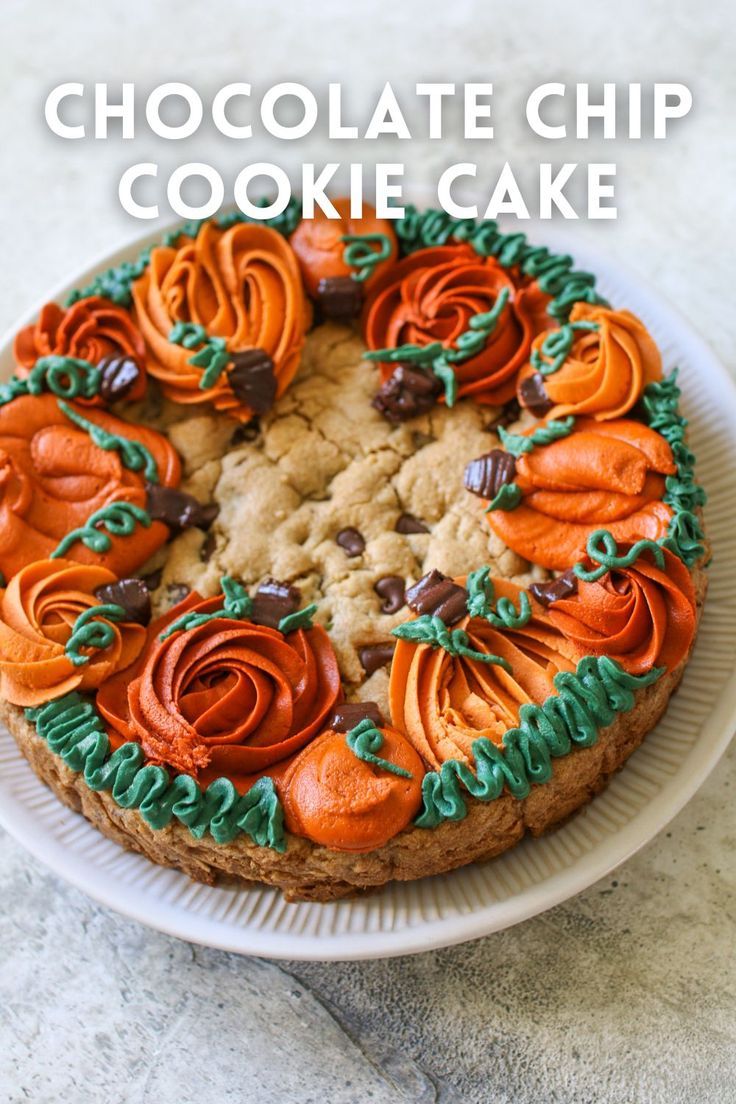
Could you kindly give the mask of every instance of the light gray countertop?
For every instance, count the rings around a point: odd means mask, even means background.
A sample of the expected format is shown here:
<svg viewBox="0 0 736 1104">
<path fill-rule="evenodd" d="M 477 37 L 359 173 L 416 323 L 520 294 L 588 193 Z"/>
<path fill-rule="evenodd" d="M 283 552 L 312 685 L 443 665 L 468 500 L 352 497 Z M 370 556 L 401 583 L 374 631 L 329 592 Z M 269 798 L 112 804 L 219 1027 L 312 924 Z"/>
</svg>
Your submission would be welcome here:
<svg viewBox="0 0 736 1104">
<path fill-rule="evenodd" d="M 79 1104 L 107 1099 L 129 1102 L 314 1101 L 322 1104 L 444 1101 L 699 1104 L 736 1101 L 736 922 L 733 801 L 736 759 L 733 750 L 669 828 L 606 880 L 535 920 L 471 944 L 403 959 L 351 964 L 269 963 L 190 946 L 112 915 L 46 871 L 10 838 L 0 832 L 0 1100 Z M 129 0 L 126 4 L 4 0 L 0 156 L 3 160 L 0 328 L 7 326 L 45 290 L 140 228 L 117 207 L 116 180 L 132 161 L 214 160 L 235 167 L 249 160 L 326 160 L 318 141 L 301 148 L 224 149 L 211 136 L 172 149 L 143 135 L 135 142 L 62 143 L 44 128 L 42 106 L 46 92 L 61 80 L 135 80 L 143 91 L 168 78 L 214 89 L 231 80 L 344 80 L 360 91 L 380 89 L 384 80 L 493 80 L 497 88 L 497 141 L 470 149 L 457 139 L 381 149 L 421 181 L 455 160 L 479 160 L 490 169 L 508 159 L 521 168 L 544 158 L 555 161 L 614 160 L 618 163 L 619 220 L 585 227 L 598 245 L 656 284 L 734 366 L 732 226 L 736 223 L 732 45 L 736 21 L 730 0 L 694 7 L 682 0 L 598 4 L 576 0 L 515 5 L 457 0 L 438 13 L 421 1 L 268 5 L 220 0 Z M 689 82 L 696 100 L 692 115 L 667 141 L 544 144 L 515 123 L 526 92 L 542 80 Z M 361 158 L 348 142 L 344 160 Z"/>
</svg>

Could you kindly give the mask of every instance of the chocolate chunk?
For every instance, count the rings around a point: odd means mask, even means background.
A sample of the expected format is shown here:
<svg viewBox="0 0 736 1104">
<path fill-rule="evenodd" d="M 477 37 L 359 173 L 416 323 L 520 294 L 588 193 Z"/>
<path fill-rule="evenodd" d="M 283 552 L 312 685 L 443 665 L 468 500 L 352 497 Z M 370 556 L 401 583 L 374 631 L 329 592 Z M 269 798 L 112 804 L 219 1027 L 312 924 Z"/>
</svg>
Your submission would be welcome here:
<svg viewBox="0 0 736 1104">
<path fill-rule="evenodd" d="M 94 592 L 96 597 L 103 603 L 113 603 L 119 605 L 125 610 L 129 620 L 145 625 L 151 620 L 151 604 L 149 591 L 144 581 L 138 578 L 125 578 L 117 582 L 100 586 Z"/>
<path fill-rule="evenodd" d="M 506 404 L 499 415 L 484 427 L 484 432 L 497 432 L 499 427 L 505 428 L 517 421 L 521 413 L 521 409 L 518 401 L 514 398 Z"/>
<path fill-rule="evenodd" d="M 213 531 L 209 530 L 206 534 L 205 538 L 200 548 L 199 555 L 201 562 L 208 562 L 214 552 L 216 545 L 216 539 Z"/>
<path fill-rule="evenodd" d="M 403 513 L 396 522 L 395 531 L 405 535 L 419 533 L 427 533 L 431 532 L 424 522 L 409 513 Z"/>
<path fill-rule="evenodd" d="M 381 605 L 381 611 L 385 614 L 392 614 L 398 612 L 405 604 L 405 580 L 399 576 L 385 576 L 378 580 L 374 586 L 374 591 L 384 600 Z"/>
<path fill-rule="evenodd" d="M 377 670 L 385 666 L 391 662 L 395 647 L 395 642 L 388 642 L 363 646 L 359 651 L 359 659 L 367 675 L 371 675 Z"/>
<path fill-rule="evenodd" d="M 399 364 L 391 376 L 382 386 L 371 404 L 390 422 L 396 424 L 429 411 L 442 391 L 442 384 L 435 376 L 404 364 Z"/>
<path fill-rule="evenodd" d="M 261 429 L 259 419 L 255 417 L 246 423 L 240 425 L 235 429 L 230 442 L 231 446 L 236 446 L 240 444 L 254 442 L 260 434 Z"/>
<path fill-rule="evenodd" d="M 180 531 L 195 526 L 204 529 L 208 529 L 218 514 L 220 508 L 214 504 L 203 505 L 193 496 L 179 490 L 158 484 L 146 483 L 147 503 L 146 508 L 152 519 L 162 521 L 175 531 Z"/>
<path fill-rule="evenodd" d="M 359 314 L 362 308 L 363 298 L 363 292 L 361 284 L 349 276 L 343 277 L 325 277 L 319 280 L 317 291 L 317 297 L 320 309 L 324 318 L 340 322 L 349 322 Z"/>
<path fill-rule="evenodd" d="M 263 414 L 270 410 L 275 400 L 277 385 L 273 359 L 264 351 L 258 347 L 231 354 L 232 365 L 228 372 L 228 382 L 237 399 L 258 414 Z"/>
<path fill-rule="evenodd" d="M 342 732 L 348 732 L 363 720 L 369 719 L 379 728 L 384 724 L 383 717 L 377 703 L 369 701 L 362 702 L 342 703 L 335 708 L 328 722 L 328 726 L 335 731 Z"/>
<path fill-rule="evenodd" d="M 516 472 L 516 463 L 513 455 L 500 449 L 495 449 L 469 462 L 466 466 L 464 474 L 464 487 L 472 493 L 489 500 L 493 499 L 503 485 L 513 482 Z"/>
<path fill-rule="evenodd" d="M 519 394 L 522 405 L 537 417 L 543 417 L 555 404 L 549 399 L 544 386 L 544 378 L 541 373 L 537 372 L 521 381 L 519 388 Z"/>
<path fill-rule="evenodd" d="M 123 355 L 110 355 L 103 358 L 98 362 L 97 366 L 101 373 L 99 389 L 99 395 L 105 402 L 112 403 L 119 401 L 128 395 L 140 378 L 142 369 L 134 358 Z"/>
<path fill-rule="evenodd" d="M 577 593 L 578 585 L 578 578 L 572 569 L 552 580 L 542 583 L 532 583 L 528 589 L 534 598 L 546 607 L 561 599 L 567 598 Z"/>
<path fill-rule="evenodd" d="M 160 586 L 164 569 L 159 569 L 142 576 L 141 578 L 149 592 L 156 590 Z"/>
<path fill-rule="evenodd" d="M 428 614 L 440 617 L 446 625 L 450 625 L 462 619 L 466 614 L 467 590 L 437 570 L 434 569 L 406 591 L 406 602 L 413 611 L 420 614 Z"/>
<path fill-rule="evenodd" d="M 302 595 L 300 589 L 295 586 L 269 578 L 260 584 L 253 598 L 253 604 L 250 616 L 251 621 L 272 628 L 277 628 L 282 618 L 290 615 L 301 607 Z"/>
<path fill-rule="evenodd" d="M 337 544 L 344 549 L 348 557 L 355 557 L 361 555 L 365 548 L 365 540 L 360 531 L 353 527 L 347 527 L 340 530 L 337 534 L 335 539 Z"/>
</svg>

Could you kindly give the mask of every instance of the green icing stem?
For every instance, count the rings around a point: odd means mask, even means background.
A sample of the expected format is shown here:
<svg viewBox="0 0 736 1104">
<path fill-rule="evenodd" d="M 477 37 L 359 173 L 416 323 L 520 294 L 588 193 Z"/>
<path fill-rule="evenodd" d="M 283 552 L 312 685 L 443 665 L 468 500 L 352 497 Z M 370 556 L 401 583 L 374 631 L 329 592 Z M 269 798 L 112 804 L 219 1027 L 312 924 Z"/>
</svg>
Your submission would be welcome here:
<svg viewBox="0 0 736 1104">
<path fill-rule="evenodd" d="M 281 633 L 285 635 L 299 629 L 303 629 L 307 630 L 312 628 L 312 618 L 318 607 L 313 603 L 303 609 L 290 614 L 286 615 L 279 620 L 278 629 Z"/>
<path fill-rule="evenodd" d="M 185 825 L 196 839 L 201 839 L 208 830 L 216 843 L 227 844 L 244 832 L 258 845 L 284 852 L 283 811 L 271 779 L 263 776 L 241 797 L 232 782 L 224 776 L 215 780 L 204 790 L 190 775 L 177 775 L 172 779 L 164 767 L 144 764 L 144 754 L 139 744 L 128 741 L 112 752 L 104 724 L 93 703 L 75 692 L 39 707 L 25 710 L 25 717 L 35 725 L 37 733 L 71 770 L 83 774 L 86 783 L 93 791 L 108 791 L 117 805 L 126 809 L 138 809 L 149 826 L 157 830 L 165 828 L 175 819 Z"/>
<path fill-rule="evenodd" d="M 146 511 L 132 503 L 124 502 L 114 502 L 91 514 L 83 527 L 74 530 L 65 536 L 57 547 L 49 556 L 53 559 L 63 557 L 72 545 L 80 540 L 87 548 L 97 553 L 103 553 L 109 550 L 112 543 L 108 533 L 114 536 L 129 536 L 133 534 L 137 522 L 146 528 L 150 527 L 152 519 Z"/>
<path fill-rule="evenodd" d="M 229 576 L 223 576 L 220 581 L 224 600 L 223 607 L 217 609 L 210 613 L 191 611 L 182 615 L 170 624 L 159 636 L 159 640 L 163 641 L 178 631 L 190 631 L 215 619 L 226 619 L 243 620 L 248 617 L 252 609 L 252 601 L 243 587 Z"/>
<path fill-rule="evenodd" d="M 570 353 L 575 339 L 575 334 L 580 331 L 597 331 L 600 324 L 582 319 L 581 321 L 564 323 L 558 330 L 552 331 L 546 336 L 539 349 L 533 349 L 531 354 L 530 361 L 533 367 L 544 376 L 554 374 L 561 369 Z"/>
<path fill-rule="evenodd" d="M 110 621 L 117 622 L 126 620 L 129 616 L 123 608 L 116 604 L 99 604 L 83 611 L 76 619 L 70 636 L 65 645 L 65 653 L 75 667 L 88 664 L 90 657 L 79 653 L 81 647 L 103 650 L 111 646 L 116 638 L 116 633 Z"/>
<path fill-rule="evenodd" d="M 543 424 L 528 435 L 516 434 L 509 433 L 503 426 L 498 426 L 498 435 L 505 450 L 517 458 L 524 454 L 529 454 L 536 446 L 544 446 L 567 436 L 573 431 L 575 423 L 575 416 L 569 415 L 563 419 L 550 421 Z"/>
<path fill-rule="evenodd" d="M 98 394 L 101 375 L 99 369 L 88 361 L 73 357 L 50 355 L 38 359 L 27 378 L 21 379 L 14 376 L 0 385 L 0 405 L 3 405 L 22 395 L 40 395 L 45 389 L 63 399 L 82 397 L 91 398 Z"/>
<path fill-rule="evenodd" d="M 189 358 L 188 363 L 195 367 L 204 368 L 198 385 L 201 390 L 207 390 L 215 385 L 231 359 L 226 347 L 226 339 L 222 337 L 209 336 L 202 325 L 188 322 L 177 322 L 169 333 L 169 341 L 175 344 L 179 344 L 188 349 L 192 349 L 198 345 L 203 346 Z"/>
<path fill-rule="evenodd" d="M 635 543 L 624 556 L 619 556 L 616 540 L 608 530 L 598 529 L 589 535 L 586 546 L 587 556 L 600 566 L 596 569 L 586 570 L 582 563 L 576 563 L 573 568 L 575 575 L 582 580 L 588 582 L 595 582 L 609 571 L 632 566 L 643 552 L 647 551 L 651 553 L 658 567 L 664 570 L 665 562 L 661 546 L 652 540 L 642 539 Z"/>
<path fill-rule="evenodd" d="M 383 743 L 383 736 L 381 732 L 368 717 L 367 717 L 346 733 L 346 742 L 348 747 L 357 758 L 401 777 L 412 778 L 411 772 L 376 755 Z"/>
<path fill-rule="evenodd" d="M 453 656 L 461 656 L 477 661 L 501 666 L 509 672 L 511 668 L 507 661 L 495 654 L 478 652 L 470 648 L 468 634 L 462 629 L 449 630 L 440 617 L 433 615 L 425 614 L 415 619 L 404 623 L 393 629 L 392 634 L 402 639 L 415 643 L 424 643 L 434 648 L 440 647 Z"/>
<path fill-rule="evenodd" d="M 552 758 L 564 756 L 575 747 L 589 747 L 596 743 L 599 730 L 613 721 L 619 713 L 628 712 L 635 703 L 635 692 L 652 684 L 664 673 L 665 668 L 655 668 L 641 676 L 629 675 L 613 658 L 588 656 L 580 660 L 575 673 L 561 672 L 553 678 L 557 695 L 548 698 L 541 706 L 526 704 L 520 707 L 520 726 L 506 731 L 501 748 L 483 736 L 473 742 L 474 769 L 457 760 L 447 760 L 439 770 L 427 773 L 422 784 L 423 809 L 414 823 L 419 828 L 433 828 L 444 821 L 463 819 L 468 812 L 464 793 L 485 802 L 498 798 L 505 788 L 519 800 L 529 795 L 532 784 L 543 784 L 552 778 Z"/>
<path fill-rule="evenodd" d="M 103 450 L 118 452 L 123 465 L 134 472 L 143 469 L 144 477 L 151 483 L 158 483 L 158 472 L 156 463 L 150 451 L 140 442 L 109 432 L 74 409 L 60 398 L 58 404 L 60 410 L 77 426 L 87 432 L 95 445 Z"/>
<path fill-rule="evenodd" d="M 363 282 L 372 274 L 376 266 L 390 258 L 392 249 L 389 237 L 381 233 L 372 233 L 363 235 L 351 234 L 343 235 L 340 240 L 346 244 L 343 254 L 343 259 L 346 265 L 356 268 L 356 272 L 352 274 L 352 279 L 358 282 Z M 378 248 L 374 249 L 375 244 Z"/>
<path fill-rule="evenodd" d="M 495 590 L 490 574 L 490 567 L 484 566 L 469 574 L 467 578 L 468 597 L 466 607 L 470 617 L 483 618 L 496 628 L 516 630 L 522 627 L 531 619 L 531 606 L 527 592 L 521 591 L 518 611 L 511 600 L 503 597 L 497 601 L 495 612 L 492 607 L 495 595 Z"/>
<path fill-rule="evenodd" d="M 495 510 L 509 511 L 515 509 L 520 503 L 522 499 L 522 492 L 520 487 L 516 483 L 512 483 L 503 484 L 486 509 L 485 514 Z"/>
</svg>

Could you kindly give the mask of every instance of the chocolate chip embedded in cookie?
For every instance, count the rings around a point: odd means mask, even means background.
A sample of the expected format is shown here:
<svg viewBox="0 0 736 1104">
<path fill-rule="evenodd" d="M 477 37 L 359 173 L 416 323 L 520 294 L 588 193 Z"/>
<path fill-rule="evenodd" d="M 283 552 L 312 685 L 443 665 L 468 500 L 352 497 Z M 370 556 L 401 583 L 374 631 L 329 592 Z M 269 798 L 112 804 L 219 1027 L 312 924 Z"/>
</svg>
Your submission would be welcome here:
<svg viewBox="0 0 736 1104">
<path fill-rule="evenodd" d="M 147 510 L 152 519 L 162 521 L 175 531 L 187 529 L 196 526 L 202 529 L 208 529 L 217 516 L 219 509 L 215 504 L 204 505 L 191 495 L 176 489 L 163 486 L 159 484 L 146 483 Z"/>
<path fill-rule="evenodd" d="M 405 604 L 405 580 L 400 576 L 384 576 L 375 583 L 374 589 L 377 595 L 383 599 L 381 606 L 381 612 L 388 615 L 398 612 Z"/>
<path fill-rule="evenodd" d="M 358 529 L 351 527 L 345 527 L 338 532 L 335 538 L 336 542 L 345 552 L 348 557 L 355 557 L 361 555 L 365 549 L 365 539 Z"/>
<path fill-rule="evenodd" d="M 424 522 L 409 513 L 403 513 L 398 519 L 395 526 L 395 531 L 405 535 L 421 533 L 429 533 L 430 529 Z"/>
<path fill-rule="evenodd" d="M 442 391 L 442 384 L 437 378 L 418 369 L 400 363 L 391 376 L 382 386 L 372 402 L 373 407 L 389 421 L 393 423 L 399 423 L 429 411 L 435 404 Z"/>
<path fill-rule="evenodd" d="M 502 486 L 512 482 L 516 473 L 516 465 L 513 455 L 500 449 L 495 449 L 469 462 L 465 468 L 464 479 L 464 487 L 472 493 L 489 500 L 493 499 Z"/>
<path fill-rule="evenodd" d="M 396 646 L 395 642 L 386 642 L 370 645 L 366 645 L 359 649 L 358 655 L 362 666 L 368 676 L 390 663 Z"/>
<path fill-rule="evenodd" d="M 270 578 L 260 584 L 252 600 L 252 606 L 250 618 L 253 622 L 272 628 L 277 628 L 281 620 L 295 612 L 301 606 L 302 594 L 298 587 Z"/>
<path fill-rule="evenodd" d="M 420 614 L 429 614 L 440 617 L 448 626 L 466 617 L 467 590 L 448 577 L 434 569 L 406 591 L 406 602 L 413 611 Z"/>
<path fill-rule="evenodd" d="M 385 723 L 380 709 L 376 703 L 371 701 L 350 702 L 344 702 L 335 708 L 331 717 L 327 723 L 329 728 L 339 732 L 347 732 L 365 719 L 371 720 L 376 726 L 380 727 Z"/>
</svg>

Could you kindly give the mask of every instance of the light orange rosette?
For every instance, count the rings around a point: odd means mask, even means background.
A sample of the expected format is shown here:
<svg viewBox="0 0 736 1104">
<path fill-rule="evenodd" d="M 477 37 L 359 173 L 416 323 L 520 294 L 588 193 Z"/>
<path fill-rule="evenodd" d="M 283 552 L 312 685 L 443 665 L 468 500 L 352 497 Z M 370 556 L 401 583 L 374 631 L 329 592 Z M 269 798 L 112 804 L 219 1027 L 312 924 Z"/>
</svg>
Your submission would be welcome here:
<svg viewBox="0 0 736 1104">
<path fill-rule="evenodd" d="M 399 639 L 392 659 L 389 694 L 392 723 L 407 736 L 426 764 L 436 770 L 449 758 L 473 765 L 472 743 L 483 736 L 499 746 L 506 731 L 518 724 L 520 706 L 529 703 L 540 704 L 556 692 L 552 680 L 559 671 L 575 671 L 574 649 L 552 622 L 541 605 L 531 600 L 532 617 L 521 629 L 496 629 L 484 618 L 465 618 L 452 627 L 467 632 L 469 648 L 478 653 L 493 655 L 505 661 L 508 667 L 459 655 L 455 657 L 442 648 Z M 507 579 L 492 578 L 496 597 L 512 600 L 518 609 L 521 588 Z"/>
<path fill-rule="evenodd" d="M 81 648 L 78 654 L 87 661 L 75 666 L 65 650 L 77 617 L 85 611 L 101 604 L 94 592 L 97 588 L 117 582 L 116 576 L 105 568 L 85 565 L 62 559 L 33 562 L 16 574 L 0 595 L 0 693 L 5 700 L 20 706 L 37 706 L 75 690 L 92 691 L 117 672 L 129 667 L 141 652 L 145 639 L 145 628 L 132 622 L 116 623 L 102 617 L 98 619 L 113 630 L 113 642 L 109 647 L 97 650 Z"/>
<path fill-rule="evenodd" d="M 588 415 L 598 420 L 608 420 L 621 417 L 633 408 L 648 384 L 662 379 L 662 363 L 658 348 L 642 322 L 628 310 L 614 310 L 581 302 L 574 305 L 569 322 L 596 325 L 598 329 L 580 329 L 575 332 L 572 347 L 561 368 L 543 378 L 543 390 L 552 406 L 545 416 L 550 419 L 557 419 L 567 415 Z M 519 398 L 524 405 L 522 382 L 536 371 L 530 364 L 521 375 Z M 546 335 L 538 335 L 533 344 L 533 350 L 541 351 Z"/>
<path fill-rule="evenodd" d="M 94 444 L 89 434 L 71 422 L 52 394 L 21 396 L 0 408 L 0 570 L 8 579 L 27 564 L 48 558 L 66 534 L 83 526 L 91 514 L 113 502 L 126 501 L 145 509 L 147 498 L 143 474 L 125 468 L 117 452 L 105 450 Z M 96 553 L 77 541 L 67 557 L 79 562 L 100 564 L 120 576 L 136 570 L 166 541 L 170 530 L 161 522 L 155 521 L 147 528 L 139 527 L 131 538 L 113 538 L 110 551 Z M 111 433 L 144 444 L 156 462 L 160 484 L 171 488 L 179 485 L 180 465 L 176 452 L 163 436 L 152 430 L 129 424 L 100 409 L 86 408 L 84 418 Z"/>
<path fill-rule="evenodd" d="M 291 832 L 336 850 L 367 852 L 381 847 L 408 825 L 419 810 L 424 769 L 421 760 L 409 742 L 395 729 L 383 725 L 380 730 L 383 740 L 379 753 L 380 757 L 407 773 L 398 776 L 383 767 L 358 759 L 347 744 L 346 733 L 329 729 L 323 733 L 294 760 L 281 783 L 286 828 Z"/>
<path fill-rule="evenodd" d="M 545 309 L 548 300 L 535 283 L 517 287 L 511 276 L 492 258 L 482 258 L 467 244 L 418 250 L 395 265 L 377 281 L 366 302 L 363 315 L 363 326 L 366 343 L 371 350 L 396 347 L 405 344 L 424 346 L 434 342 L 453 347 L 460 335 L 470 330 L 473 316 L 491 311 L 504 290 L 510 296 L 481 352 L 453 365 L 458 384 L 458 396 L 471 395 L 479 402 L 501 404 L 514 396 L 519 371 L 529 358 L 532 341 L 542 328 L 548 327 Z M 391 376 L 394 366 L 384 364 L 381 369 L 383 382 Z"/>
<path fill-rule="evenodd" d="M 148 371 L 160 381 L 166 396 L 181 404 L 212 402 L 216 408 L 244 421 L 255 413 L 234 391 L 226 368 L 212 386 L 201 388 L 204 369 L 189 363 L 194 351 L 169 341 L 170 332 L 177 322 L 200 324 L 210 338 L 223 338 L 227 353 L 236 354 L 259 349 L 273 362 L 276 398 L 282 395 L 296 372 L 311 315 L 295 255 L 282 236 L 269 227 L 240 223 L 224 231 L 207 221 L 194 240 L 183 236 L 178 247 L 161 246 L 153 249 L 147 270 L 132 286 L 136 320 L 146 342 Z"/>
<path fill-rule="evenodd" d="M 570 435 L 545 446 L 539 446 L 516 460 L 513 481 L 522 492 L 522 501 L 515 509 L 491 511 L 488 516 L 489 525 L 508 547 L 529 561 L 549 569 L 564 570 L 585 556 L 588 535 L 600 527 L 608 529 L 619 544 L 645 538 L 657 541 L 666 535 L 673 510 L 661 500 L 665 490 L 665 477 L 677 471 L 669 444 L 660 434 L 640 423 L 621 419 L 609 422 L 579 419 Z"/>
<path fill-rule="evenodd" d="M 190 629 L 180 629 L 161 640 L 162 633 L 183 613 L 211 614 L 222 607 L 222 597 L 204 600 L 194 591 L 184 601 L 149 626 L 146 647 L 135 668 L 124 677 L 109 679 L 97 696 L 97 706 L 107 722 L 114 747 L 129 739 L 140 743 L 148 760 L 197 777 L 204 784 L 224 774 L 242 791 L 247 790 L 255 776 L 297 753 L 322 730 L 342 692 L 337 661 L 328 636 L 320 626 L 287 634 L 243 620 L 216 617 Z"/>
<path fill-rule="evenodd" d="M 395 232 L 390 220 L 378 218 L 371 204 L 363 203 L 363 217 L 353 217 L 350 213 L 351 202 L 349 197 L 341 197 L 331 201 L 340 215 L 340 219 L 331 219 L 321 210 L 316 210 L 314 218 L 301 221 L 289 240 L 299 262 L 307 290 L 313 298 L 317 297 L 321 280 L 352 277 L 355 271 L 343 260 L 346 244 L 342 239 L 346 235 L 383 235 L 388 239 L 391 250 L 389 258 L 378 263 L 363 283 L 368 290 L 383 272 L 387 271 L 393 264 L 398 251 Z"/>
<path fill-rule="evenodd" d="M 14 354 L 20 378 L 25 378 L 39 358 L 54 355 L 71 357 L 85 360 L 95 366 L 104 358 L 114 356 L 128 357 L 135 361 L 139 370 L 137 378 L 125 395 L 126 400 L 135 401 L 142 397 L 146 390 L 145 363 L 145 344 L 140 333 L 127 310 L 102 297 L 93 296 L 81 299 L 65 310 L 52 301 L 43 307 L 37 321 L 18 332 L 14 342 Z M 78 399 L 82 405 L 100 405 L 102 401 L 97 395 L 94 399 Z"/>
</svg>

